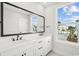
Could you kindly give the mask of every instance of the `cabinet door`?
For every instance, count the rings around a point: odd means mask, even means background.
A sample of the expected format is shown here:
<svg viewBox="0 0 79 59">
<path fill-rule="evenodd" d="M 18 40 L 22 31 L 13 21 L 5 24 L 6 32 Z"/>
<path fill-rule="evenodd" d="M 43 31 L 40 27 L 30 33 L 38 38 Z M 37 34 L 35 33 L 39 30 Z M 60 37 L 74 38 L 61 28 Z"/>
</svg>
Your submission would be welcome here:
<svg viewBox="0 0 79 59">
<path fill-rule="evenodd" d="M 42 56 L 46 55 L 46 51 L 47 49 L 46 45 L 42 44 L 38 44 L 34 47 L 35 49 L 34 48 L 35 51 L 34 52 L 36 56 Z"/>
<path fill-rule="evenodd" d="M 31 47 L 26 50 L 28 51 L 25 51 L 27 57 L 28 56 L 33 56 L 33 47 Z"/>
<path fill-rule="evenodd" d="M 35 56 L 43 56 L 42 51 L 43 50 L 39 50 L 39 48 L 35 48 Z"/>
<path fill-rule="evenodd" d="M 45 40 L 46 46 L 45 44 L 46 48 L 46 53 L 48 53 L 51 49 L 51 38 L 50 37 L 46 38 L 46 42 Z"/>
<path fill-rule="evenodd" d="M 47 55 L 47 54 L 51 49 L 51 37 L 45 37 L 47 38 L 43 38 L 44 42 L 43 46 L 42 44 L 43 48 L 42 50 L 44 51 L 42 51 L 43 55 Z"/>
</svg>

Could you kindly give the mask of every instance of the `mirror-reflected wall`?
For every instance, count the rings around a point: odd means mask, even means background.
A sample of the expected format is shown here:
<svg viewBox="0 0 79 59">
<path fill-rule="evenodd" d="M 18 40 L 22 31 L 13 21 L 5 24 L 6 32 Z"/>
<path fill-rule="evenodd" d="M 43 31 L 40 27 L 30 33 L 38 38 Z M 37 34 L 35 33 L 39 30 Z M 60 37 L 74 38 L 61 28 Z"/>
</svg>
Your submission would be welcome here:
<svg viewBox="0 0 79 59">
<path fill-rule="evenodd" d="M 3 17 L 2 21 L 3 23 L 2 24 L 3 28 L 2 26 L 3 30 L 2 34 L 3 36 L 8 35 L 21 34 L 33 33 L 44 32 L 45 30 L 45 21 L 43 16 L 39 15 L 27 10 L 14 5 L 9 3 L 2 3 L 3 7 Z"/>
</svg>

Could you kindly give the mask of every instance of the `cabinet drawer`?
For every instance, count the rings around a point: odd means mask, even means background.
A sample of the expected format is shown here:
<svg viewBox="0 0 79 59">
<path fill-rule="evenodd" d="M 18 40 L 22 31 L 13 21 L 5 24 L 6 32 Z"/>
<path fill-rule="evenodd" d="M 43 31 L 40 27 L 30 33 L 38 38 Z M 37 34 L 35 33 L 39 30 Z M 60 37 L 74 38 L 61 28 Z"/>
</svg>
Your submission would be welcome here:
<svg viewBox="0 0 79 59">
<path fill-rule="evenodd" d="M 42 39 L 38 40 L 37 39 L 36 43 L 41 43 L 45 41 Z"/>
<path fill-rule="evenodd" d="M 43 56 L 47 54 L 43 52 L 47 50 L 47 49 L 45 45 L 43 46 L 39 45 L 41 46 L 35 47 L 35 55 L 38 56 Z"/>
<path fill-rule="evenodd" d="M 38 40 L 40 41 L 36 41 L 35 45 L 44 45 L 45 43 L 45 41 L 43 40 Z"/>
<path fill-rule="evenodd" d="M 36 51 L 36 55 L 34 56 L 43 56 L 43 53 L 40 51 Z"/>
<path fill-rule="evenodd" d="M 35 51 L 35 56 L 43 56 L 42 49 L 36 48 Z"/>
</svg>

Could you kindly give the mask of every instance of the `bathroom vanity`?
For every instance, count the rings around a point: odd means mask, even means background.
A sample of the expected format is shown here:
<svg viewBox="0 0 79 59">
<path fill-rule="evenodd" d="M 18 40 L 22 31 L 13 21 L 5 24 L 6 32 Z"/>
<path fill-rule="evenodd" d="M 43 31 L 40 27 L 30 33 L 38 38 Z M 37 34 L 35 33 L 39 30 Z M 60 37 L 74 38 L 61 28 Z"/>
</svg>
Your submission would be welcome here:
<svg viewBox="0 0 79 59">
<path fill-rule="evenodd" d="M 6 39 L 4 38 L 0 40 L 0 55 L 3 56 L 43 56 L 47 55 L 47 53 L 51 51 L 51 36 L 43 37 L 37 36 L 37 34 L 33 35 L 20 35 L 23 37 L 22 40 L 14 40 L 16 41 L 10 40 L 13 38 L 17 39 L 15 38 L 17 37 L 11 37 Z M 3 45 L 3 46 L 2 47 L 2 45 Z"/>
</svg>

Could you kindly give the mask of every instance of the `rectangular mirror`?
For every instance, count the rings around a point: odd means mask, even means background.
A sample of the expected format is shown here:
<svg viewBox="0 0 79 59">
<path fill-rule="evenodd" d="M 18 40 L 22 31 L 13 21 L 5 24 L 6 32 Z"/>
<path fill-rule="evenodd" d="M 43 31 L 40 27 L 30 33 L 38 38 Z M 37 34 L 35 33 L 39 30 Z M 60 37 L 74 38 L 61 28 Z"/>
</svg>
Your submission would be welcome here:
<svg viewBox="0 0 79 59">
<path fill-rule="evenodd" d="M 2 31 L 1 29 L 1 35 L 4 36 L 17 35 L 27 34 L 34 33 L 41 33 L 45 32 L 45 18 L 42 16 L 32 12 L 28 10 L 22 8 L 18 6 L 14 5 L 10 3 L 4 2 L 2 2 L 1 5 L 1 13 L 2 11 L 1 16 L 2 14 L 1 20 L 2 22 L 1 27 Z"/>
</svg>

